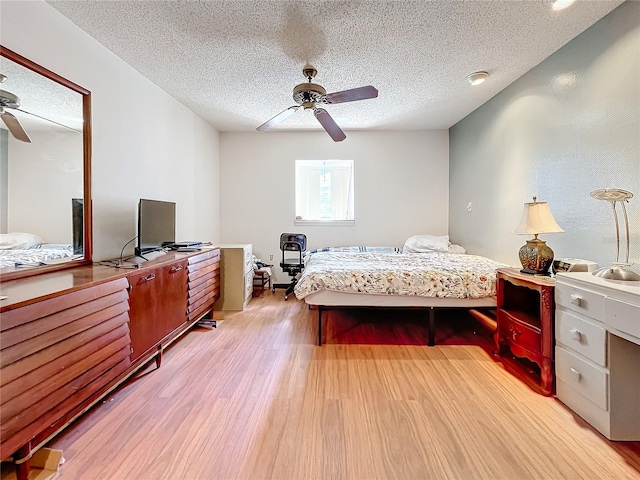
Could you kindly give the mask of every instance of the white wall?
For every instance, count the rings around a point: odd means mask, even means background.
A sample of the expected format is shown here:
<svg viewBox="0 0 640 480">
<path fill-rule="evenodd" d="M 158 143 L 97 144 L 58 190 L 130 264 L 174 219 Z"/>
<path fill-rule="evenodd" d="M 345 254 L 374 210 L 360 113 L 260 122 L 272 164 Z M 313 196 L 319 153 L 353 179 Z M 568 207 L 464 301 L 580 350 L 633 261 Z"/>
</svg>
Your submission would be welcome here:
<svg viewBox="0 0 640 480">
<path fill-rule="evenodd" d="M 16 2 L 2 0 L 0 27 L 0 44 L 92 91 L 92 117 L 93 139 L 92 177 L 94 260 L 116 257 L 124 244 L 135 236 L 137 202 L 140 197 L 177 202 L 176 239 L 198 239 L 218 243 L 220 239 L 219 194 L 219 136 L 216 130 L 145 78 L 43 1 Z M 132 243 L 127 251 L 134 251 Z"/>
<path fill-rule="evenodd" d="M 530 201 L 535 194 L 539 200 L 547 201 L 556 220 L 566 233 L 540 235 L 555 252 L 556 258 L 569 257 L 587 258 L 607 267 L 615 260 L 616 242 L 614 222 L 610 203 L 590 198 L 591 190 L 615 187 L 631 191 L 635 196 L 627 206 L 631 223 L 632 261 L 640 262 L 640 2 L 626 2 L 450 129 L 450 233 L 472 252 L 519 266 L 518 251 L 529 237 L 510 233 L 519 221 L 524 202 Z M 472 212 L 467 211 L 467 203 L 472 202 Z"/>
<path fill-rule="evenodd" d="M 448 132 L 441 131 L 381 132 L 347 131 L 347 139 L 339 143 L 333 142 L 324 131 L 310 132 L 274 132 L 222 133 L 220 142 L 221 214 L 221 243 L 253 243 L 255 254 L 265 262 L 277 264 L 280 258 L 279 237 L 282 232 L 305 233 L 308 238 L 308 248 L 351 245 L 402 246 L 408 236 L 424 233 L 443 235 L 448 233 Z M 294 160 L 299 159 L 324 159 L 354 159 L 355 226 L 294 226 Z M 281 282 L 288 278 L 277 268 L 275 274 Z M 269 253 L 275 254 L 273 262 L 269 262 Z"/>
<path fill-rule="evenodd" d="M 11 134 L 8 138 L 8 195 L 8 232 L 26 232 L 36 234 L 49 243 L 72 244 L 72 198 L 83 198 L 83 181 L 82 134 L 59 128 L 49 129 L 28 129 L 31 144 L 16 140 Z M 37 192 L 37 201 L 33 195 Z"/>
</svg>

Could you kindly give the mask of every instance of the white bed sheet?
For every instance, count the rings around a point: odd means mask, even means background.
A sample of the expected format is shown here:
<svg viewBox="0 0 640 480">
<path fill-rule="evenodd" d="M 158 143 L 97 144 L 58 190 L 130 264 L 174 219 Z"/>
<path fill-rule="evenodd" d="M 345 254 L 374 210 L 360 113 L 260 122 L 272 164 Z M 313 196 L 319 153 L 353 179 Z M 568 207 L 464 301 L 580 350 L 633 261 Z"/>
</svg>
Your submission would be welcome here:
<svg viewBox="0 0 640 480">
<path fill-rule="evenodd" d="M 440 307 L 467 308 L 496 307 L 496 296 L 476 298 L 464 298 L 428 297 L 371 294 L 338 292 L 327 290 L 321 290 L 308 295 L 303 299 L 307 304 L 321 306 L 340 306 L 393 307 Z"/>
</svg>

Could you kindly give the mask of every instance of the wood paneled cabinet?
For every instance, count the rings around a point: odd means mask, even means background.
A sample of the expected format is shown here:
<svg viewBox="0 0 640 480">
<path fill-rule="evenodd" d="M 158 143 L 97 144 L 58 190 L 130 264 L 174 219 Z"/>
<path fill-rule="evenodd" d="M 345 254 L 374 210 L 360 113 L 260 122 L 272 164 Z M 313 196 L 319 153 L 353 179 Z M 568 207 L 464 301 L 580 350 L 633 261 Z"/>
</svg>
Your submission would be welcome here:
<svg viewBox="0 0 640 480">
<path fill-rule="evenodd" d="M 220 296 L 221 285 L 220 276 L 220 250 L 216 249 L 199 255 L 190 257 L 188 261 L 188 304 L 187 313 L 189 321 L 196 321 L 207 313 L 211 314 L 215 302 Z"/>
<path fill-rule="evenodd" d="M 220 254 L 218 248 L 186 254 L 173 252 L 142 266 L 133 272 L 101 266 L 84 266 L 7 282 L 0 284 L 2 295 L 7 297 L 0 306 L 0 455 L 2 461 L 10 457 L 16 462 L 18 479 L 28 479 L 30 457 L 32 452 L 98 401 L 139 368 L 154 359 L 159 367 L 163 350 L 202 318 L 212 314 L 212 307 L 220 292 Z"/>
<path fill-rule="evenodd" d="M 64 426 L 68 416 L 77 413 L 118 378 L 124 375 L 131 365 L 130 354 L 128 283 L 125 278 L 120 278 L 3 312 L 0 318 L 1 339 L 0 362 L 0 399 L 1 433 L 0 455 L 3 460 L 12 454 L 16 460 L 29 457 L 32 448 L 49 434 Z M 28 462 L 21 463 L 23 470 L 28 471 Z M 20 476 L 24 479 L 24 471 L 19 470 Z"/>
<path fill-rule="evenodd" d="M 214 310 L 243 310 L 251 300 L 253 291 L 253 266 L 252 257 L 253 253 L 251 244 L 230 244 L 220 246 L 221 258 L 221 290 L 220 297 L 214 305 Z"/>
<path fill-rule="evenodd" d="M 145 269 L 128 277 L 130 292 L 129 300 L 131 311 L 131 358 L 133 362 L 149 353 L 154 348 L 160 348 L 156 362 L 160 363 L 161 356 L 162 340 L 187 322 L 187 259 L 185 259 L 171 264 Z"/>
</svg>

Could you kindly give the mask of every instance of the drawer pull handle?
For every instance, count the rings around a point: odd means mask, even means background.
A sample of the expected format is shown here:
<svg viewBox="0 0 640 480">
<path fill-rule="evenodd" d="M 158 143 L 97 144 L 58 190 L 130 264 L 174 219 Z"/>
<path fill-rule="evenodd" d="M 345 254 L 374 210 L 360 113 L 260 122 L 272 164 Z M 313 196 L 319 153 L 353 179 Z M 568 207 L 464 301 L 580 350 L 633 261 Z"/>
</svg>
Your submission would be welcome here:
<svg viewBox="0 0 640 480">
<path fill-rule="evenodd" d="M 572 339 L 577 340 L 579 343 L 582 339 L 582 333 L 577 329 L 570 329 L 570 333 L 572 334 Z"/>
<path fill-rule="evenodd" d="M 140 281 L 143 282 L 147 282 L 155 279 L 156 277 L 156 275 L 155 274 L 151 274 L 145 277 L 142 277 Z"/>
<path fill-rule="evenodd" d="M 572 304 L 580 306 L 582 302 L 582 297 L 576 294 L 571 294 L 570 299 L 571 297 L 571 302 Z"/>
<path fill-rule="evenodd" d="M 581 373 L 577 370 L 575 368 L 571 367 L 570 370 L 573 375 L 576 379 L 577 381 L 581 381 Z"/>
<path fill-rule="evenodd" d="M 514 329 L 513 326 L 509 326 L 509 333 L 511 334 L 513 342 L 514 341 L 516 341 L 518 336 L 522 335 L 522 331 L 518 329 Z"/>
<path fill-rule="evenodd" d="M 171 267 L 170 272 L 170 273 L 174 273 L 182 270 L 184 266 L 180 265 L 179 266 L 175 266 Z"/>
</svg>

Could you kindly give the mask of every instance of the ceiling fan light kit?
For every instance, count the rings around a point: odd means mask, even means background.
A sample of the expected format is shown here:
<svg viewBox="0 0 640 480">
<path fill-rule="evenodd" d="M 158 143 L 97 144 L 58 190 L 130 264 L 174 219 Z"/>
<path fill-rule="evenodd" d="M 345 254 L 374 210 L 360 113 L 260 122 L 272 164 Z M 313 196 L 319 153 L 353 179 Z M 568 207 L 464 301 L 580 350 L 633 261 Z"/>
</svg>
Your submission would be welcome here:
<svg viewBox="0 0 640 480">
<path fill-rule="evenodd" d="M 480 71 L 469 74 L 466 78 L 466 79 L 471 85 L 475 86 L 480 84 L 484 82 L 488 76 L 488 72 L 484 71 Z"/>
<path fill-rule="evenodd" d="M 576 0 L 555 0 L 552 4 L 552 9 L 556 11 L 562 10 L 567 8 L 572 5 L 575 1 Z"/>
<path fill-rule="evenodd" d="M 258 127 L 257 131 L 266 131 L 283 121 L 294 113 L 302 106 L 305 110 L 313 110 L 315 117 L 332 139 L 337 142 L 344 140 L 346 136 L 327 111 L 323 108 L 319 108 L 318 105 L 344 103 L 378 97 L 378 91 L 372 86 L 361 87 L 327 94 L 324 87 L 311 81 L 317 76 L 317 71 L 312 65 L 306 64 L 302 71 L 308 82 L 296 85 L 293 90 L 293 100 L 298 104 L 288 108 Z"/>
</svg>

